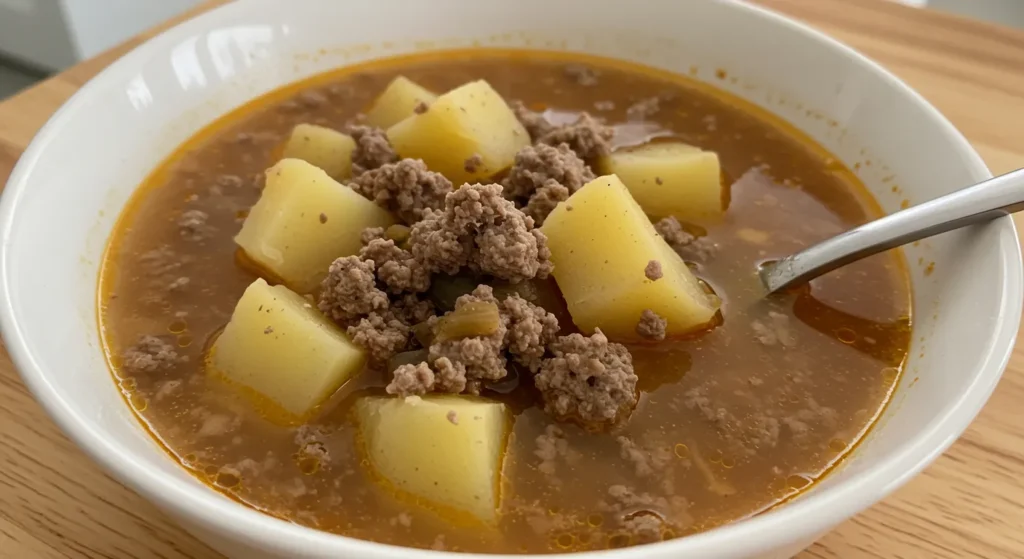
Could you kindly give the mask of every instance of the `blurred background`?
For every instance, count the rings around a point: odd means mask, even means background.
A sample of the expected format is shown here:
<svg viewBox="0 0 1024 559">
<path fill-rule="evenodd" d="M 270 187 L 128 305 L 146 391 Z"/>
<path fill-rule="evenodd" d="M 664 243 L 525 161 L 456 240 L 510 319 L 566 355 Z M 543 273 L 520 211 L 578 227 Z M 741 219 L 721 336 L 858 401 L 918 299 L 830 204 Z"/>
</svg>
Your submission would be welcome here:
<svg viewBox="0 0 1024 559">
<path fill-rule="evenodd" d="M 198 4 L 204 0 L 0 0 L 0 99 L 10 96 L 53 73 L 97 54 L 145 30 Z M 922 8 L 948 11 L 966 16 L 1024 28 L 1024 0 L 888 0 Z"/>
</svg>

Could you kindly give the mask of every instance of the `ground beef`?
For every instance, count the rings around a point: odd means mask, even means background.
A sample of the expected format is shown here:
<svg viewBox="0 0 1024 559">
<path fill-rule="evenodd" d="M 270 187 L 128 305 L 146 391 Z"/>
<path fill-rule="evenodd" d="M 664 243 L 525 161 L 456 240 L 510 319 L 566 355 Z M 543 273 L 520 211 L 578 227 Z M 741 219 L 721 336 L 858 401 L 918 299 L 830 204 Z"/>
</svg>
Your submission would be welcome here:
<svg viewBox="0 0 1024 559">
<path fill-rule="evenodd" d="M 130 374 L 138 374 L 153 373 L 170 369 L 177 364 L 188 360 L 188 356 L 180 356 L 172 345 L 160 337 L 145 335 L 140 337 L 136 344 L 126 349 L 122 357 L 122 364 L 124 371 Z"/>
<path fill-rule="evenodd" d="M 298 449 L 297 455 L 301 458 L 314 459 L 322 466 L 329 465 L 331 458 L 324 443 L 326 436 L 326 432 L 323 427 L 311 425 L 302 425 L 295 431 L 294 442 Z"/>
<path fill-rule="evenodd" d="M 463 186 L 446 197 L 444 211 L 434 211 L 412 227 L 409 240 L 411 254 L 430 271 L 455 274 L 466 265 L 473 271 L 516 282 L 536 277 L 545 279 L 552 269 L 546 236 L 534 227 L 534 222 L 501 195 L 502 189 L 498 184 L 485 185 L 476 184 Z"/>
<path fill-rule="evenodd" d="M 200 210 L 187 210 L 181 214 L 178 221 L 179 231 L 182 238 L 189 241 L 201 241 L 210 237 L 216 229 L 207 223 L 209 218 L 207 213 Z"/>
<path fill-rule="evenodd" d="M 172 281 L 167 287 L 167 290 L 171 292 L 176 292 L 183 291 L 191 282 L 190 278 L 186 276 L 181 276 Z"/>
<path fill-rule="evenodd" d="M 670 448 L 662 446 L 656 446 L 652 448 L 645 448 L 637 444 L 631 439 L 625 436 L 620 436 L 615 439 L 619 445 L 621 458 L 631 464 L 637 477 L 649 479 L 655 479 L 667 477 L 667 473 L 678 459 Z"/>
<path fill-rule="evenodd" d="M 685 260 L 700 263 L 707 262 L 713 259 L 717 253 L 718 246 L 706 237 L 697 237 L 685 230 L 675 217 L 666 217 L 655 223 L 655 229 L 673 249 L 681 257 Z"/>
<path fill-rule="evenodd" d="M 589 66 L 581 64 L 570 64 L 564 67 L 565 76 L 572 81 L 580 85 L 588 87 L 597 85 L 600 72 Z"/>
<path fill-rule="evenodd" d="M 513 359 L 535 373 L 539 370 L 547 345 L 555 341 L 559 331 L 559 325 L 557 317 L 543 308 L 533 304 L 515 294 L 504 299 L 500 306 L 503 318 L 507 321 L 507 333 L 505 339 L 505 344 Z"/>
<path fill-rule="evenodd" d="M 353 342 L 367 350 L 372 360 L 378 363 L 386 362 L 390 357 L 408 348 L 411 332 L 409 327 L 389 310 L 381 312 L 373 312 L 353 325 L 348 327 L 347 332 Z"/>
<path fill-rule="evenodd" d="M 610 141 L 615 133 L 613 129 L 600 123 L 584 111 L 574 123 L 555 127 L 535 139 L 535 143 L 556 146 L 565 143 L 580 159 L 589 160 L 611 153 Z"/>
<path fill-rule="evenodd" d="M 387 295 L 376 287 L 376 283 L 374 262 L 362 260 L 355 256 L 347 256 L 335 260 L 331 265 L 323 282 L 318 307 L 324 314 L 342 324 L 347 324 L 361 316 L 372 312 L 387 310 L 389 303 Z"/>
<path fill-rule="evenodd" d="M 661 264 L 658 260 L 651 260 L 645 268 L 644 272 L 646 278 L 652 281 L 655 281 L 663 277 L 663 272 Z"/>
<path fill-rule="evenodd" d="M 543 225 L 546 218 L 555 208 L 560 203 L 566 201 L 570 195 L 569 189 L 553 181 L 549 181 L 546 185 L 534 192 L 527 203 L 523 208 L 523 213 L 533 219 L 536 225 Z"/>
<path fill-rule="evenodd" d="M 616 522 L 630 537 L 632 543 L 637 544 L 648 543 L 661 540 L 664 529 L 673 528 L 682 531 L 692 525 L 693 519 L 689 512 L 689 503 L 685 498 L 677 496 L 669 497 L 657 496 L 646 493 L 641 494 L 623 485 L 612 485 L 608 490 L 609 500 L 601 503 L 600 508 L 612 514 Z"/>
<path fill-rule="evenodd" d="M 595 178 L 594 174 L 584 161 L 577 156 L 568 145 L 563 143 L 556 146 L 542 144 L 524 147 L 516 154 L 513 165 L 503 183 L 503 194 L 508 199 L 528 199 L 539 189 L 552 181 L 565 187 L 571 195 L 585 184 Z"/>
<path fill-rule="evenodd" d="M 365 261 L 371 261 L 375 267 L 377 279 L 387 287 L 388 291 L 396 294 L 406 292 L 418 293 L 426 291 L 430 286 L 430 271 L 408 251 L 398 247 L 393 240 L 377 238 L 372 240 L 360 250 L 360 257 Z"/>
<path fill-rule="evenodd" d="M 513 101 L 510 106 L 516 117 L 526 130 L 533 141 L 537 140 L 555 128 L 543 115 L 529 109 L 520 101 Z"/>
<path fill-rule="evenodd" d="M 796 336 L 793 331 L 789 316 L 775 311 L 769 311 L 768 316 L 768 321 L 754 320 L 750 323 L 755 335 L 756 339 L 761 343 L 767 346 L 771 346 L 780 345 L 786 348 L 795 347 L 797 340 Z"/>
<path fill-rule="evenodd" d="M 460 393 L 467 390 L 472 393 L 478 393 L 483 381 L 495 381 L 504 378 L 507 373 L 504 351 L 507 329 L 506 320 L 500 320 L 498 329 L 492 335 L 461 338 L 432 343 L 428 350 L 428 362 L 433 364 L 436 374 L 436 390 L 444 392 Z M 475 302 L 497 302 L 490 287 L 485 285 L 479 285 L 472 293 L 459 297 L 454 305 L 456 310 L 467 304 Z M 427 322 L 436 328 L 437 319 Z"/>
<path fill-rule="evenodd" d="M 442 175 L 428 170 L 424 162 L 418 159 L 403 159 L 395 163 L 388 163 L 356 176 L 351 184 L 352 188 L 367 198 L 374 201 L 380 206 L 394 213 L 403 221 L 410 224 L 419 221 L 431 209 L 439 209 L 443 206 L 446 195 L 452 191 L 452 183 Z"/>
<path fill-rule="evenodd" d="M 429 300 L 420 299 L 418 295 L 411 293 L 407 293 L 391 302 L 391 311 L 395 317 L 409 325 L 414 325 L 426 321 L 437 313 L 433 303 Z"/>
<path fill-rule="evenodd" d="M 550 484 L 560 486 L 563 482 L 557 475 L 558 464 L 563 461 L 569 465 L 575 464 L 581 457 L 579 453 L 570 447 L 564 431 L 556 425 L 547 425 L 543 434 L 538 435 L 535 441 L 536 447 L 534 454 L 540 461 L 536 469 L 545 476 Z"/>
<path fill-rule="evenodd" d="M 383 129 L 362 125 L 352 125 L 347 127 L 348 134 L 355 140 L 356 146 L 351 155 L 353 175 L 357 176 L 367 171 L 378 168 L 384 165 L 398 161 L 398 156 L 390 144 Z"/>
<path fill-rule="evenodd" d="M 160 247 L 144 252 L 138 257 L 139 265 L 146 275 L 154 278 L 163 277 L 172 274 L 182 267 L 183 262 L 188 256 L 179 256 L 167 245 L 161 245 Z"/>
<path fill-rule="evenodd" d="M 464 163 L 464 170 L 468 173 L 475 173 L 483 163 L 483 157 L 479 154 L 474 154 L 466 159 Z"/>
<path fill-rule="evenodd" d="M 656 96 L 638 101 L 629 107 L 626 112 L 627 120 L 634 121 L 643 121 L 657 114 L 660 110 L 660 105 L 661 99 Z"/>
<path fill-rule="evenodd" d="M 405 364 L 396 368 L 393 373 L 393 378 L 386 388 L 387 393 L 403 397 L 426 394 L 434 389 L 436 376 L 425 361 L 415 365 L 411 364 Z"/>
<path fill-rule="evenodd" d="M 638 335 L 646 339 L 653 340 L 664 340 L 666 336 L 667 320 L 663 318 L 650 309 L 645 309 L 642 313 L 635 330 Z"/>
<path fill-rule="evenodd" d="M 386 229 L 382 227 L 372 227 L 368 228 L 365 228 L 361 233 L 360 239 L 363 246 L 368 245 L 373 239 L 386 239 Z"/>
<path fill-rule="evenodd" d="M 577 333 L 561 337 L 549 345 L 549 349 L 555 356 L 544 360 L 535 379 L 535 385 L 541 391 L 547 411 L 562 420 L 575 420 L 587 427 L 599 427 L 614 424 L 629 414 L 637 402 L 636 377 L 633 371 L 632 357 L 622 344 L 610 343 L 605 335 L 598 329 L 590 338 Z"/>
</svg>

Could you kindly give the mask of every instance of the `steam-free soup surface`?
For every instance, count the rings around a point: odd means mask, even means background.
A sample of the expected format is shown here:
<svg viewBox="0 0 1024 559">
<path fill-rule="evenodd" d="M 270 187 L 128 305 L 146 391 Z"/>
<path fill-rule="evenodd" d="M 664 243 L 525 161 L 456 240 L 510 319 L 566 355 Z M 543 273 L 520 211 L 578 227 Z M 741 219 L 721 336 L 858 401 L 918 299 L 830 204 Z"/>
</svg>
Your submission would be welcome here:
<svg viewBox="0 0 1024 559">
<path fill-rule="evenodd" d="M 609 548 L 651 541 L 642 516 L 658 516 L 658 538 L 681 537 L 758 513 L 807 488 L 856 444 L 886 404 L 909 346 L 909 289 L 896 254 L 870 258 L 817 280 L 808 288 L 765 300 L 755 272 L 760 263 L 790 253 L 877 216 L 877 208 L 853 174 L 797 133 L 740 102 L 678 78 L 616 63 L 586 59 L 586 73 L 563 55 L 510 53 L 483 50 L 412 57 L 350 68 L 268 95 L 217 122 L 177 151 L 140 189 L 116 229 L 103 269 L 100 318 L 115 377 L 131 406 L 172 456 L 202 480 L 247 505 L 289 521 L 348 536 L 406 546 L 476 552 L 537 553 Z M 300 425 L 206 372 L 204 351 L 227 322 L 244 289 L 258 277 L 233 241 L 293 126 L 305 122 L 339 129 L 359 113 L 399 74 L 437 93 L 484 78 L 507 100 L 520 100 L 559 124 L 584 111 L 616 127 L 615 147 L 676 139 L 718 153 L 729 200 L 724 218 L 692 230 L 703 238 L 691 265 L 723 303 L 719 323 L 701 332 L 665 341 L 627 344 L 639 380 L 640 402 L 627 421 L 609 431 L 591 432 L 547 415 L 527 377 L 508 394 L 484 390 L 483 397 L 506 403 L 514 416 L 501 474 L 502 494 L 498 525 L 480 527 L 395 493 L 368 468 L 351 409 L 361 394 L 379 394 L 390 379 L 384 370 L 370 368 L 343 386 L 315 417 Z M 156 374 L 138 374 L 124 366 L 124 353 L 146 334 L 172 341 L 181 360 Z M 660 100 L 656 110 L 628 109 L 654 97 Z M 572 329 L 561 308 L 562 327 Z"/>
</svg>

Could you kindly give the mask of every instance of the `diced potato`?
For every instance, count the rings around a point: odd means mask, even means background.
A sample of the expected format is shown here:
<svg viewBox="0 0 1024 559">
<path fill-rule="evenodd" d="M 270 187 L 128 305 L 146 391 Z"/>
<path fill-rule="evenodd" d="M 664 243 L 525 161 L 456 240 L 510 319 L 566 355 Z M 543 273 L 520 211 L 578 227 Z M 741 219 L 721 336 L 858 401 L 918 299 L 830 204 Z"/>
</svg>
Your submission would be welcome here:
<svg viewBox="0 0 1024 559">
<path fill-rule="evenodd" d="M 299 124 L 294 128 L 290 137 L 283 150 L 282 158 L 293 158 L 303 160 L 323 170 L 331 177 L 338 180 L 348 178 L 351 174 L 351 156 L 355 146 L 355 141 L 351 136 L 332 129 L 310 124 Z"/>
<path fill-rule="evenodd" d="M 554 265 L 554 275 L 575 324 L 587 334 L 597 327 L 614 340 L 640 340 L 635 328 L 643 311 L 648 308 L 667 320 L 667 335 L 685 333 L 700 328 L 712 320 L 719 307 L 717 299 L 708 296 L 684 262 L 656 232 L 650 221 L 622 183 L 615 175 L 598 178 L 582 187 L 548 216 L 542 228 L 548 239 Z M 648 280 L 644 270 L 651 260 L 659 260 L 663 270 L 663 277 L 655 281 Z"/>
<path fill-rule="evenodd" d="M 510 431 L 510 421 L 504 404 L 472 397 L 448 395 L 434 395 L 421 398 L 364 397 L 356 403 L 355 412 L 370 465 L 376 475 L 399 492 L 441 512 L 478 520 L 487 524 L 496 524 L 500 505 L 500 478 L 507 439 Z"/>
<path fill-rule="evenodd" d="M 516 152 L 530 144 L 530 137 L 504 100 L 486 81 L 481 80 L 466 84 L 440 96 L 425 113 L 411 116 L 388 129 L 387 135 L 393 147 L 401 157 L 422 159 L 430 169 L 445 175 L 457 186 L 469 182 L 477 182 L 511 167 Z M 467 161 L 475 155 L 480 155 L 479 165 L 467 165 Z"/>
<path fill-rule="evenodd" d="M 262 279 L 257 279 L 246 290 L 237 304 L 229 322 L 210 350 L 209 364 L 213 371 L 231 382 L 253 390 L 276 404 L 285 411 L 299 418 L 305 417 L 329 397 L 344 383 L 362 370 L 366 361 L 365 351 L 353 343 L 339 327 L 325 317 L 303 297 L 282 286 L 271 286 Z"/>
<path fill-rule="evenodd" d="M 681 143 L 658 143 L 615 152 L 600 159 L 597 166 L 600 173 L 617 175 L 626 186 L 637 203 L 650 215 L 661 217 L 673 216 L 682 221 L 701 223 L 718 218 L 723 214 L 723 191 L 721 180 L 719 159 L 716 153 L 701 150 L 697 147 Z"/>
<path fill-rule="evenodd" d="M 367 122 L 371 125 L 386 129 L 414 114 L 414 108 L 421 102 L 430 105 L 437 99 L 437 95 L 403 76 L 397 76 L 378 97 L 371 108 L 366 113 Z"/>
<path fill-rule="evenodd" d="M 252 208 L 235 240 L 253 262 L 300 293 L 310 293 L 318 286 L 334 258 L 356 254 L 361 247 L 360 234 L 366 227 L 387 227 L 394 223 L 392 216 L 378 205 L 329 177 L 324 171 L 299 159 L 284 159 L 268 170 L 266 185 L 259 200 Z"/>
</svg>

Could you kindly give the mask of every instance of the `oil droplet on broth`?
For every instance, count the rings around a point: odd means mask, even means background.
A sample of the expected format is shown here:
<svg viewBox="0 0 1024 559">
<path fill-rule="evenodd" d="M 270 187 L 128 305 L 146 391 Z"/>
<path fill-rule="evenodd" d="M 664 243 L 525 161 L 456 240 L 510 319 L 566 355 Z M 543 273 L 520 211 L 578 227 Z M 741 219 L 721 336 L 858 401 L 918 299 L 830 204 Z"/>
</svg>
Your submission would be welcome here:
<svg viewBox="0 0 1024 559">
<path fill-rule="evenodd" d="M 721 463 L 724 468 L 729 469 L 733 468 L 736 464 L 736 460 L 732 457 L 728 456 L 722 457 Z"/>
<path fill-rule="evenodd" d="M 574 535 L 567 533 L 564 534 L 562 534 L 556 538 L 556 545 L 563 549 L 567 549 L 571 547 L 575 541 Z"/>
<path fill-rule="evenodd" d="M 183 320 L 177 319 L 168 324 L 168 331 L 173 334 L 179 334 L 183 332 L 187 329 L 187 323 Z"/>
<path fill-rule="evenodd" d="M 192 344 L 193 340 L 192 336 L 185 334 L 178 336 L 177 341 L 177 345 L 182 348 L 188 347 Z"/>
<path fill-rule="evenodd" d="M 833 439 L 829 441 L 829 449 L 837 453 L 841 453 L 845 451 L 848 447 L 847 443 L 839 439 Z"/>
<path fill-rule="evenodd" d="M 893 367 L 886 367 L 881 370 L 882 379 L 885 384 L 891 384 L 897 379 L 899 371 Z"/>
<path fill-rule="evenodd" d="M 137 379 L 130 377 L 128 377 L 120 380 L 120 384 L 123 390 L 127 392 L 133 392 L 137 387 Z"/>
<path fill-rule="evenodd" d="M 318 459 L 310 457 L 305 457 L 298 460 L 298 465 L 301 472 L 306 475 L 314 475 L 320 468 L 320 462 Z"/>
<path fill-rule="evenodd" d="M 848 328 L 841 328 L 836 331 L 836 335 L 837 339 L 843 343 L 847 344 L 851 344 L 855 342 L 857 338 L 856 333 L 852 329 Z"/>
<path fill-rule="evenodd" d="M 603 516 L 595 513 L 588 516 L 587 520 L 587 524 L 592 527 L 598 527 L 602 525 L 604 521 Z"/>
<path fill-rule="evenodd" d="M 132 406 L 134 408 L 139 412 L 145 411 L 148 407 L 148 400 L 143 396 L 136 393 L 132 393 L 129 398 Z"/>
<path fill-rule="evenodd" d="M 614 549 L 626 547 L 630 544 L 630 539 L 628 535 L 622 534 L 616 534 L 608 537 L 608 547 Z"/>
<path fill-rule="evenodd" d="M 689 458 L 690 454 L 689 448 L 684 444 L 678 442 L 674 447 L 674 452 L 676 456 L 682 459 L 686 459 Z"/>
<path fill-rule="evenodd" d="M 216 476 L 219 472 L 219 468 L 213 465 L 209 465 L 204 468 L 204 472 L 207 477 L 212 477 Z"/>
</svg>

